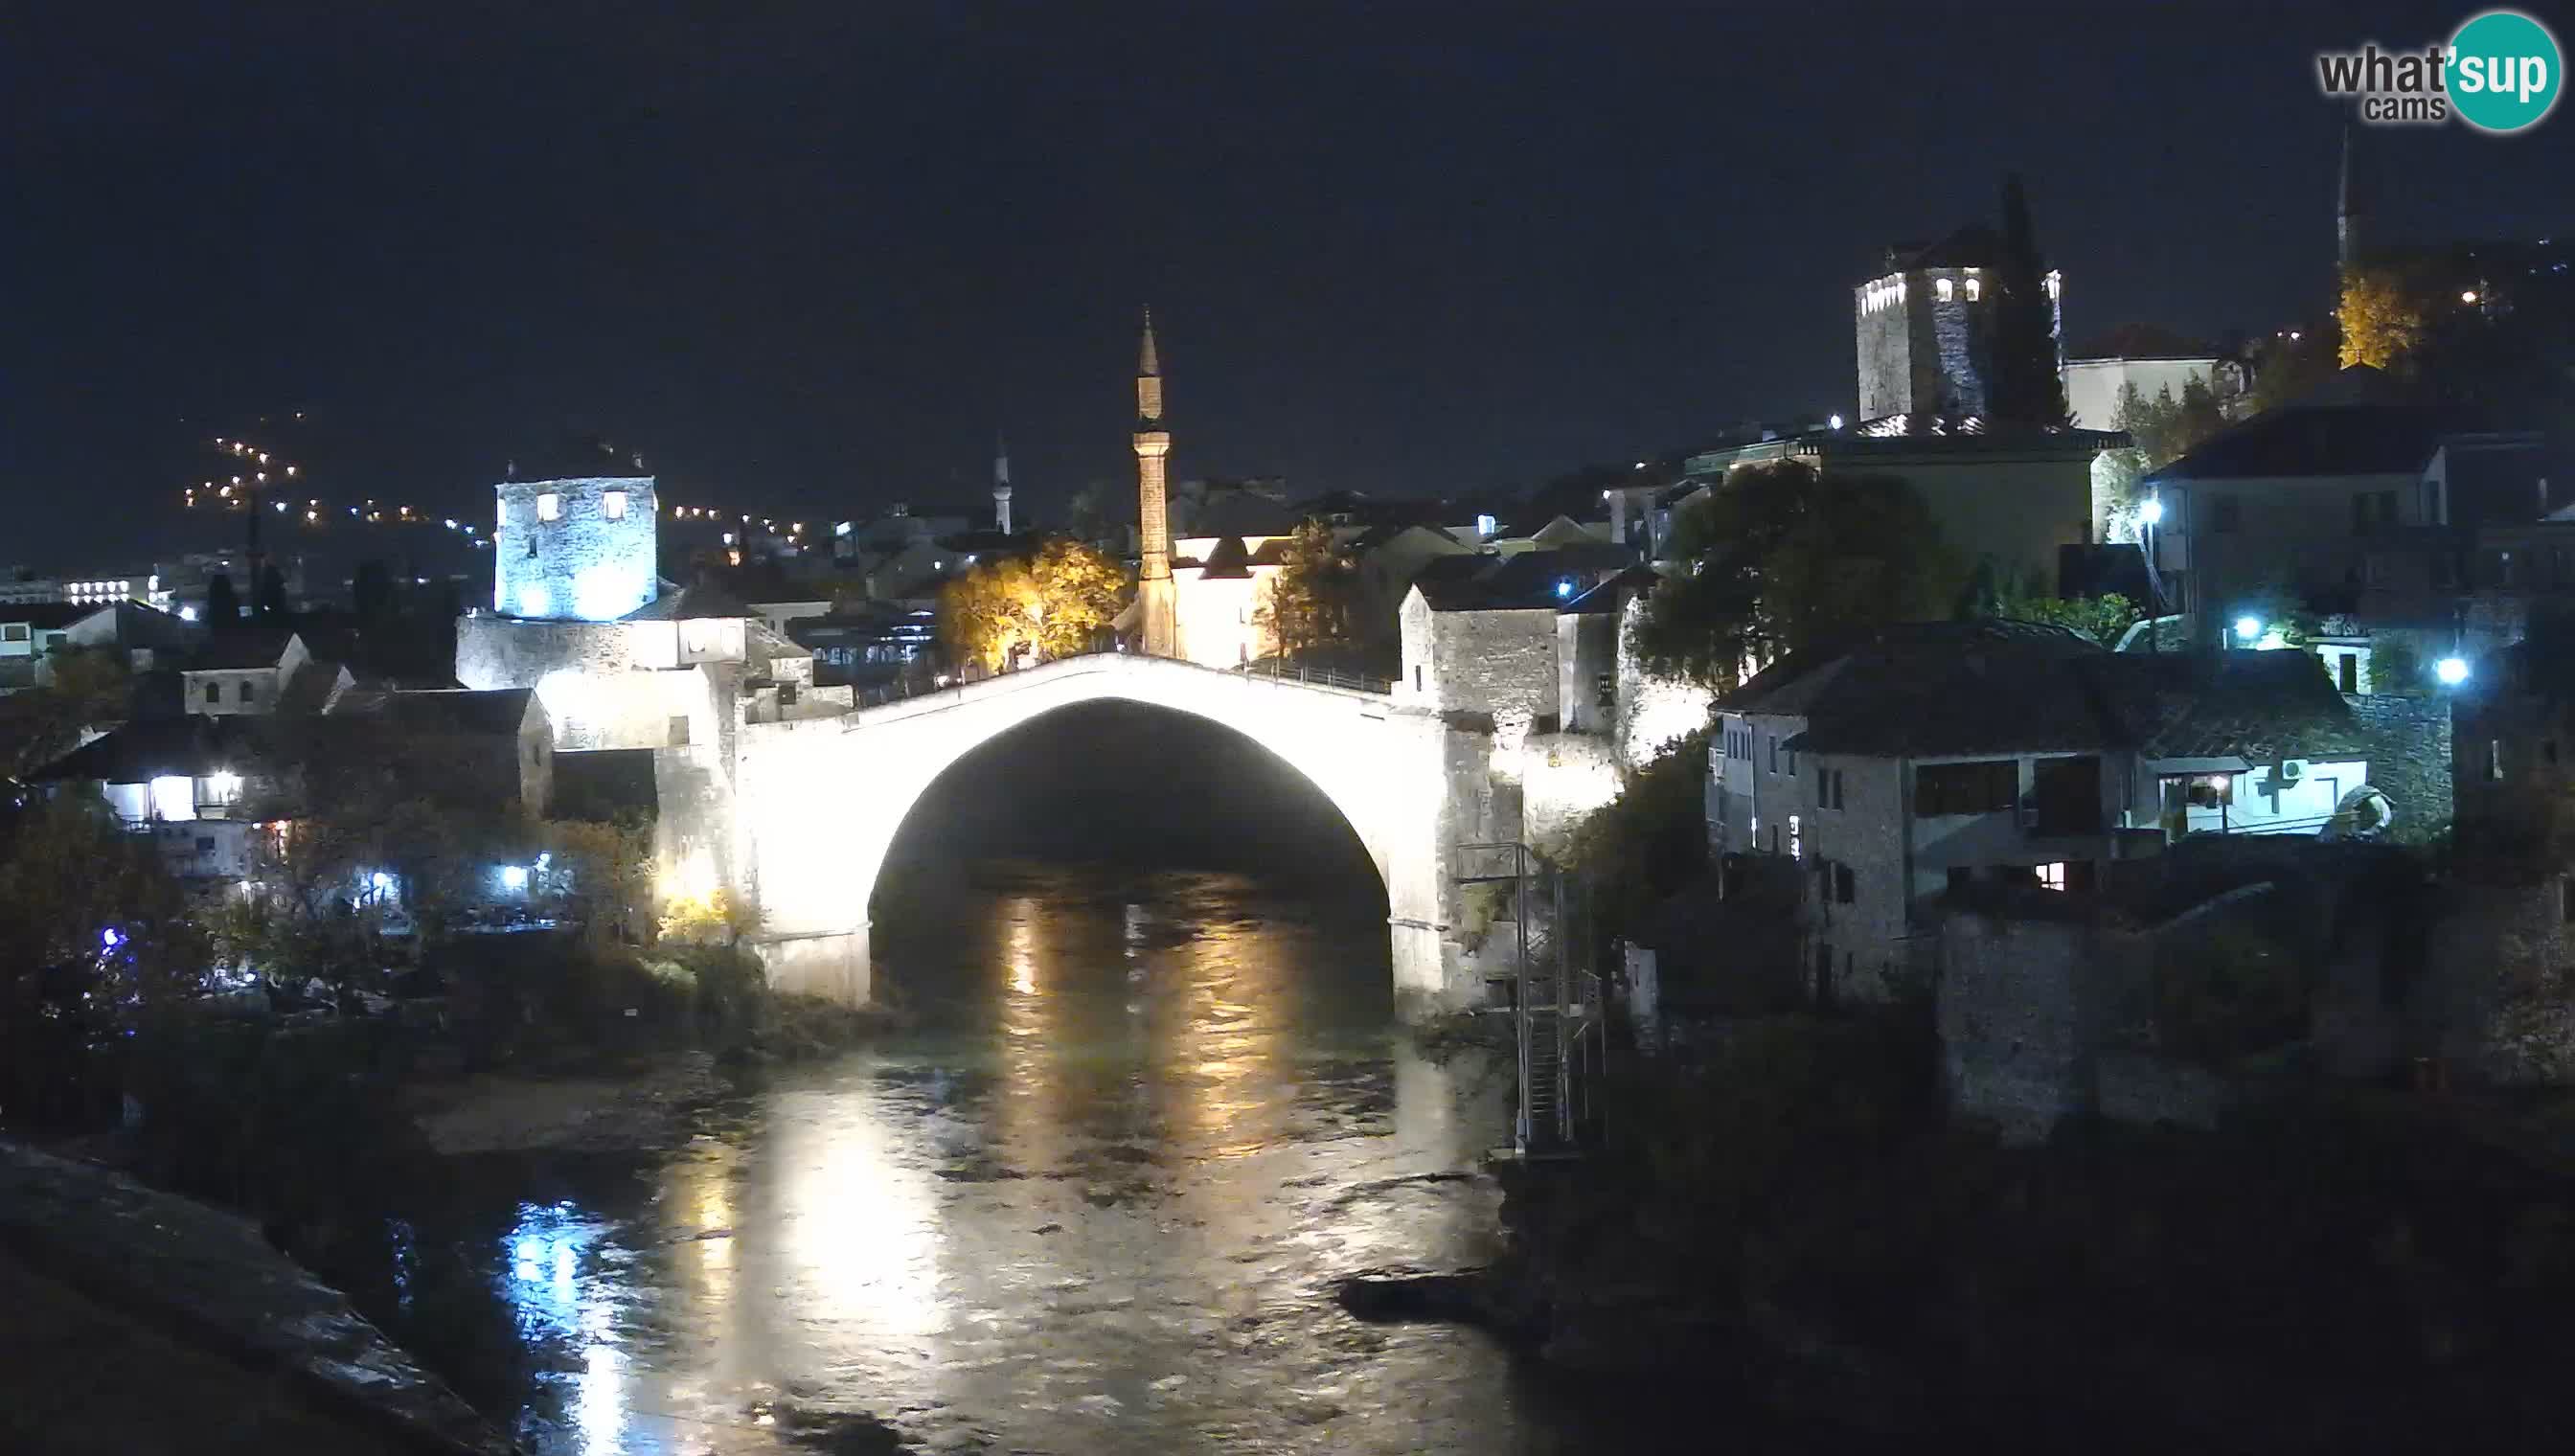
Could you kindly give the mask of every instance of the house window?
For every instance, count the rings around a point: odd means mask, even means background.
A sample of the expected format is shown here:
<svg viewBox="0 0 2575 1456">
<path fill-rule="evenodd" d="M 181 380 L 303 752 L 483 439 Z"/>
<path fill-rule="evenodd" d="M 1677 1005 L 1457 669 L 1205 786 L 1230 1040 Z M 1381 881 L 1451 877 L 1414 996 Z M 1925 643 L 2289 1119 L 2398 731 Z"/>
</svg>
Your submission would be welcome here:
<svg viewBox="0 0 2575 1456">
<path fill-rule="evenodd" d="M 541 522 L 554 522 L 560 520 L 562 515 L 562 498 L 560 493 L 540 493 L 537 499 L 537 519 Z"/>
<path fill-rule="evenodd" d="M 207 853 L 215 850 L 217 841 L 213 836 L 198 836 L 195 840 L 196 851 L 200 853 Z"/>
<path fill-rule="evenodd" d="M 1423 691 L 1423 669 L 1417 665 L 1413 668 L 1413 682 L 1416 693 Z"/>
<path fill-rule="evenodd" d="M 1966 301 L 1972 303 L 1980 300 L 1981 292 L 1981 279 L 1970 277 L 1964 283 Z"/>
<path fill-rule="evenodd" d="M 1843 863 L 1837 863 L 1832 866 L 1833 895 L 1834 903 L 1851 904 L 1855 897 L 1855 874 L 1850 865 Z"/>
<path fill-rule="evenodd" d="M 2018 764 L 2014 759 L 1957 763 L 1929 764 L 1917 766 L 1915 784 L 1915 814 L 1920 817 L 2007 811 L 2016 806 L 2018 795 Z"/>
<path fill-rule="evenodd" d="M 1788 854 L 1793 859 L 1802 858 L 1801 822 L 1799 815 L 1791 814 L 1787 818 L 1788 841 Z"/>
<path fill-rule="evenodd" d="M 256 685 L 248 680 L 239 685 L 237 697 L 242 704 L 249 704 L 255 702 L 257 695 Z"/>
<path fill-rule="evenodd" d="M 1796 776 L 1798 771 L 1797 762 L 1797 751 L 1791 745 L 1787 757 L 1787 774 L 1792 778 Z"/>
<path fill-rule="evenodd" d="M 2216 534 L 2237 534 L 2241 528 L 2241 504 L 2239 499 L 2230 495 L 2219 495 L 2212 499 L 2212 532 Z"/>
<path fill-rule="evenodd" d="M 2497 738 L 2489 741 L 2486 756 L 2486 776 L 2489 780 L 2500 781 L 2505 775 L 2501 740 Z"/>
<path fill-rule="evenodd" d="M 610 490 L 603 494 L 603 513 L 605 520 L 618 521 L 626 519 L 628 511 L 628 494 L 621 490 Z"/>
<path fill-rule="evenodd" d="M 2099 759 L 2090 755 L 2041 759 L 2032 765 L 2033 832 L 2043 834 L 2087 834 L 2101 831 L 2103 811 Z"/>
<path fill-rule="evenodd" d="M 667 730 L 667 739 L 669 746 L 687 745 L 691 742 L 690 721 L 687 715 L 673 715 L 668 718 Z"/>
<path fill-rule="evenodd" d="M 1830 796 L 1830 807 L 1837 809 L 1844 807 L 1843 778 L 1843 770 L 1835 769 L 1829 772 Z"/>
<path fill-rule="evenodd" d="M 1779 766 L 1778 759 L 1778 738 L 1775 733 L 1767 738 L 1767 748 L 1768 772 L 1773 775 L 1777 774 Z"/>
<path fill-rule="evenodd" d="M 30 628 L 25 624 L 0 624 L 0 642 L 23 643 L 29 641 Z"/>
<path fill-rule="evenodd" d="M 2066 865 L 2063 861 L 2034 865 L 2036 879 L 2039 887 L 2062 892 L 2066 887 Z"/>
<path fill-rule="evenodd" d="M 222 699 L 221 682 L 210 682 L 205 685 L 205 701 L 210 704 L 220 703 Z"/>
<path fill-rule="evenodd" d="M 1954 285 L 1951 280 L 1943 278 L 1936 281 L 1935 286 L 1937 302 L 1948 303 L 1953 301 Z"/>
</svg>

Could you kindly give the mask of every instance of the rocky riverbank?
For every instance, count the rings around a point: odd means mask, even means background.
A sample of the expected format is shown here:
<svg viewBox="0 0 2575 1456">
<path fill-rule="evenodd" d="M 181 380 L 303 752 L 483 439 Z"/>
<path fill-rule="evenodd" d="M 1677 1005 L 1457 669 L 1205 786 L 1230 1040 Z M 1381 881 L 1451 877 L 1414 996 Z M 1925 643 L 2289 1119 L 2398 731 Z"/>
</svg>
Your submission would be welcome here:
<svg viewBox="0 0 2575 1456">
<path fill-rule="evenodd" d="M 0 1448 L 34 1452 L 270 1451 L 405 1452 L 452 1456 L 509 1456 L 517 1448 L 352 1308 L 346 1299 L 269 1246 L 251 1222 L 98 1168 L 0 1140 L 0 1307 L 9 1310 L 0 1362 L 8 1393 L 0 1402 Z"/>
<path fill-rule="evenodd" d="M 618 1070 L 545 1075 L 523 1072 L 474 1073 L 450 1080 L 417 1084 L 405 1089 L 404 1104 L 431 1149 L 443 1155 L 537 1151 L 626 1152 L 663 1148 L 685 1139 L 691 1114 L 730 1090 L 712 1055 L 695 1051 L 664 1054 Z"/>
</svg>

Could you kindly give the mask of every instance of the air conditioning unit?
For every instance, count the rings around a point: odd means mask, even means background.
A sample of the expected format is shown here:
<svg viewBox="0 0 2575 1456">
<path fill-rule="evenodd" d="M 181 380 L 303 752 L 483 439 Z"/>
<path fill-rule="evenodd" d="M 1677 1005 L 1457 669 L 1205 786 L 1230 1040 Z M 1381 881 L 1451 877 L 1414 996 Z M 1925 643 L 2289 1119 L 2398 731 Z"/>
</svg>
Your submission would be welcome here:
<svg viewBox="0 0 2575 1456">
<path fill-rule="evenodd" d="M 2304 760 L 2284 759 L 2279 765 L 2277 777 L 2284 784 L 2299 782 L 2302 776 L 2305 765 Z"/>
</svg>

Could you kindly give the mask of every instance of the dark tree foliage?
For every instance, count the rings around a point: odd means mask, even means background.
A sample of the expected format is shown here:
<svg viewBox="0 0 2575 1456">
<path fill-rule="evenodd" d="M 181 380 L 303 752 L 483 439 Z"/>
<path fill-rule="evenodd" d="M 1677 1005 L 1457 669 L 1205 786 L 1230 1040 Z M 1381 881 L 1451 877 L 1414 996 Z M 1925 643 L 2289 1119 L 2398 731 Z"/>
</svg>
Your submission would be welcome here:
<svg viewBox="0 0 2575 1456">
<path fill-rule="evenodd" d="M 1899 478 L 1841 475 L 1820 477 L 1808 466 L 1790 460 L 1739 469 L 1682 512 L 1672 528 L 1672 555 L 1679 568 L 1657 585 L 1636 628 L 1634 645 L 1651 669 L 1693 678 L 1721 691 L 1737 686 L 1747 662 L 1760 663 L 1843 632 L 1907 621 L 1937 620 L 1951 615 L 1963 575 L 1942 542 L 1937 522 L 1913 488 Z"/>
<path fill-rule="evenodd" d="M 255 614 L 260 621 L 273 622 L 283 619 L 286 611 L 286 587 L 282 570 L 273 563 L 262 568 L 257 582 L 254 605 Z"/>
<path fill-rule="evenodd" d="M 395 608 L 395 595 L 391 575 L 380 559 L 370 559 L 358 565 L 352 579 L 352 597 L 355 614 L 363 625 L 381 622 L 392 616 Z"/>
<path fill-rule="evenodd" d="M 206 617 L 209 624 L 220 627 L 237 622 L 240 616 L 240 605 L 236 589 L 228 574 L 218 573 L 208 583 L 206 602 Z"/>
<path fill-rule="evenodd" d="M 1988 411 L 1997 420 L 2030 425 L 2063 426 L 2071 419 L 2059 371 L 2051 302 L 2046 291 L 2047 263 L 2036 242 L 2019 176 L 2011 173 L 2002 184 L 2003 254 L 1998 272 L 1993 367 Z"/>
</svg>

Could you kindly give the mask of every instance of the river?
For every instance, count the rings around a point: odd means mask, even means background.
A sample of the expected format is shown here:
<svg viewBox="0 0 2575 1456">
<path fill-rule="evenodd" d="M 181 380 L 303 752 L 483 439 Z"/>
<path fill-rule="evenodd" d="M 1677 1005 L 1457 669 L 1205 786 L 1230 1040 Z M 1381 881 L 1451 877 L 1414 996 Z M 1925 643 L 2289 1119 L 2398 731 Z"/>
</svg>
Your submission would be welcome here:
<svg viewBox="0 0 2575 1456">
<path fill-rule="evenodd" d="M 531 1355 L 516 1432 L 544 1454 L 895 1450 L 1085 1453 L 1138 1451 L 1546 1452 L 1640 1448 L 1609 1430 L 1602 1409 L 1471 1329 L 1357 1323 L 1329 1300 L 1334 1277 L 1369 1267 L 1457 1268 L 1488 1256 L 1498 1194 L 1473 1169 L 1508 1134 L 1506 1069 L 1483 1052 L 1427 1057 L 1394 1031 L 1381 906 L 1212 873 L 985 866 L 920 881 L 878 919 L 880 971 L 913 1013 L 914 1028 L 838 1060 L 786 1070 L 710 1112 L 687 1145 L 645 1160 L 477 1159 L 460 1164 L 442 1206 L 411 1221 L 405 1235 L 478 1250 Z"/>
</svg>

